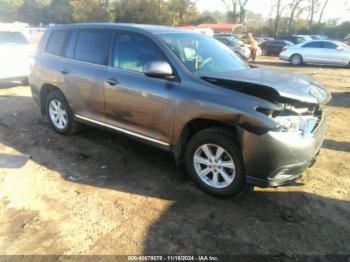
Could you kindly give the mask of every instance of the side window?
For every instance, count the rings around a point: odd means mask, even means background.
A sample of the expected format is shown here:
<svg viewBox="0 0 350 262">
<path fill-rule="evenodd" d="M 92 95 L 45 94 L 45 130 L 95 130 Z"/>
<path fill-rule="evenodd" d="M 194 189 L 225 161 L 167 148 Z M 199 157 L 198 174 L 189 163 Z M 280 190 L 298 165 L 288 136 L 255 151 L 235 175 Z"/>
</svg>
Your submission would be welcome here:
<svg viewBox="0 0 350 262">
<path fill-rule="evenodd" d="M 96 64 L 100 64 L 102 65 L 106 63 L 106 54 L 109 44 L 110 33 L 107 31 L 80 31 L 78 34 L 76 43 L 75 52 L 75 59 L 82 61 Z"/>
<path fill-rule="evenodd" d="M 57 56 L 61 56 L 63 51 L 63 48 L 64 46 L 67 33 L 68 32 L 62 31 L 54 31 L 51 35 L 47 44 L 46 48 L 46 52 Z"/>
<path fill-rule="evenodd" d="M 117 33 L 115 38 L 114 45 L 114 50 L 112 62 L 112 66 L 118 68 L 133 71 L 140 72 L 144 72 L 144 67 L 148 62 L 157 61 L 166 61 L 163 55 L 157 46 L 149 39 L 141 35 L 132 33 Z"/>
<path fill-rule="evenodd" d="M 312 43 L 308 43 L 302 46 L 304 48 L 322 48 L 321 42 L 310 42 Z"/>
<path fill-rule="evenodd" d="M 337 47 L 337 45 L 333 43 L 329 42 L 323 42 L 323 48 L 330 49 L 336 49 Z"/>
<path fill-rule="evenodd" d="M 78 34 L 77 32 L 71 32 L 70 35 L 69 42 L 68 40 L 67 48 L 65 52 L 65 57 L 68 58 L 72 59 L 74 58 L 75 46 Z"/>
</svg>

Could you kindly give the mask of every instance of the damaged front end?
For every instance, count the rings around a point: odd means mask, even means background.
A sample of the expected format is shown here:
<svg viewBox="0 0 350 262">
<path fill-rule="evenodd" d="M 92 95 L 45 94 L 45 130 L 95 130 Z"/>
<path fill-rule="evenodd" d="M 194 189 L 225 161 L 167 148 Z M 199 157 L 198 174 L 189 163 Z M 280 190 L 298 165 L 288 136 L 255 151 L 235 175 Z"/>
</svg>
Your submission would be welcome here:
<svg viewBox="0 0 350 262">
<path fill-rule="evenodd" d="M 285 101 L 275 102 L 281 109 L 281 110 L 272 111 L 268 109 L 262 108 L 255 108 L 258 112 L 262 113 L 272 119 L 276 122 L 276 126 L 274 131 L 300 133 L 298 134 L 307 135 L 311 134 L 317 127 L 321 121 L 323 116 L 323 110 L 321 105 L 317 104 L 312 104 L 303 102 L 295 101 L 288 99 L 280 99 Z"/>
<path fill-rule="evenodd" d="M 283 89 L 283 97 L 276 86 L 268 86 L 261 84 L 211 77 L 202 77 L 202 79 L 218 86 L 256 97 L 272 103 L 277 107 L 273 109 L 269 108 L 255 107 L 256 111 L 263 114 L 273 120 L 276 124 L 272 131 L 296 133 L 307 135 L 313 132 L 321 121 L 323 116 L 323 105 L 330 100 L 330 94 L 318 85 L 314 84 L 309 86 L 309 90 L 308 94 L 304 100 L 298 100 L 294 99 L 295 96 L 288 97 Z M 312 101 L 309 97 L 316 93 L 322 93 Z M 318 97 L 324 97 L 321 99 Z"/>
</svg>

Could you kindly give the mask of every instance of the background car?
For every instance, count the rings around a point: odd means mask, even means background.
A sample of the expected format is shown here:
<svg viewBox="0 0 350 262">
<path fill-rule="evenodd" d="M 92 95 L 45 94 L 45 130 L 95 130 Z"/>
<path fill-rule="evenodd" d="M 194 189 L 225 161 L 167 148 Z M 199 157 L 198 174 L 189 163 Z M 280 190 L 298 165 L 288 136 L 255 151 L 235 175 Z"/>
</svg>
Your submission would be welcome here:
<svg viewBox="0 0 350 262">
<path fill-rule="evenodd" d="M 310 35 L 310 37 L 314 40 L 328 40 L 329 38 L 325 35 Z"/>
<path fill-rule="evenodd" d="M 263 43 L 267 41 L 269 41 L 276 40 L 274 38 L 270 37 L 255 37 L 255 39 L 258 43 L 259 44 Z"/>
<path fill-rule="evenodd" d="M 233 51 L 240 57 L 245 60 L 250 58 L 251 53 L 250 48 L 242 44 L 243 42 L 235 38 L 236 37 L 228 36 L 216 35 L 215 38 L 216 39 L 228 47 Z"/>
<path fill-rule="evenodd" d="M 262 51 L 262 55 L 276 55 L 278 56 L 283 48 L 283 47 L 288 46 L 290 46 L 295 45 L 291 42 L 286 40 L 269 40 L 271 41 L 266 41 L 260 44 L 260 47 Z"/>
<path fill-rule="evenodd" d="M 8 81 L 19 80 L 23 82 L 23 83 L 27 83 L 27 78 L 29 74 L 29 65 L 31 56 L 34 52 L 34 47 L 30 43 L 23 33 L 19 31 L 8 31 L 2 30 L 0 33 L 0 81 Z"/>
<path fill-rule="evenodd" d="M 349 46 L 350 46 L 350 37 L 346 37 L 343 42 L 345 44 Z"/>
<path fill-rule="evenodd" d="M 311 40 L 313 39 L 309 36 L 303 35 L 291 35 L 289 36 L 283 36 L 278 38 L 277 40 L 286 40 L 291 42 L 295 44 L 298 44 L 302 42 Z"/>
<path fill-rule="evenodd" d="M 293 46 L 284 47 L 280 55 L 280 59 L 284 60 L 289 61 L 294 65 L 299 65 L 303 63 L 331 64 L 334 65 L 341 65 L 343 66 L 350 65 L 350 48 L 341 42 L 337 41 L 323 40 L 324 41 L 316 40 L 304 42 Z"/>
</svg>

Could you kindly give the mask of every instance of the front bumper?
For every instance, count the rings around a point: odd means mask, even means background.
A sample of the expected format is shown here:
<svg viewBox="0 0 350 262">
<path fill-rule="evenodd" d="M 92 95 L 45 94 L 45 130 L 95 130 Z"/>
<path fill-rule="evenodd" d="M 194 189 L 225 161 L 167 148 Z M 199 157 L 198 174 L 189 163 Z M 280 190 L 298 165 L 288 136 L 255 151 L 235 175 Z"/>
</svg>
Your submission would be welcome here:
<svg viewBox="0 0 350 262">
<path fill-rule="evenodd" d="M 326 120 L 324 114 L 320 122 L 311 135 L 291 134 L 271 131 L 259 136 L 245 131 L 243 135 L 242 145 L 243 157 L 246 171 L 247 183 L 258 186 L 277 186 L 289 184 L 299 179 L 302 173 L 315 162 L 316 157 L 319 152 L 323 142 L 326 128 Z"/>
</svg>

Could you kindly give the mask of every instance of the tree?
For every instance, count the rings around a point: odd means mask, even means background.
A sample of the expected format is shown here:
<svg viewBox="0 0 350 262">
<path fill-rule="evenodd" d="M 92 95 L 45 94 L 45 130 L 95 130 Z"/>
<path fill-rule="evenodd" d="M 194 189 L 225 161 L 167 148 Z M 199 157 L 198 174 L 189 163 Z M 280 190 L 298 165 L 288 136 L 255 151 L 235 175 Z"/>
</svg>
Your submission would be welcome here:
<svg viewBox="0 0 350 262">
<path fill-rule="evenodd" d="M 112 21 L 111 11 L 110 9 L 109 2 L 104 0 L 91 0 L 87 1 L 75 0 L 70 0 L 70 4 L 73 9 L 72 14 L 73 20 L 76 22 L 108 22 Z"/>
<path fill-rule="evenodd" d="M 207 23 L 218 23 L 218 20 L 212 15 L 207 13 L 203 13 L 201 14 L 196 18 L 192 20 L 191 20 L 190 24 L 195 25 L 197 25 Z"/>
<path fill-rule="evenodd" d="M 198 13 L 196 9 L 196 3 L 191 0 L 170 0 L 166 3 L 168 3 L 167 8 L 167 12 L 171 20 L 172 20 L 171 25 L 174 26 L 179 25 L 183 25 L 187 24 L 198 15 Z"/>
<path fill-rule="evenodd" d="M 232 22 L 235 23 L 237 22 L 237 12 L 238 0 L 222 0 L 226 8 L 228 13 L 228 17 L 231 18 L 232 18 Z"/>
<path fill-rule="evenodd" d="M 49 19 L 46 13 L 46 9 L 49 4 L 49 0 L 24 0 L 22 4 L 19 7 L 17 13 L 17 17 L 19 21 L 28 23 L 33 25 L 37 25 L 41 23 L 48 23 Z"/>
<path fill-rule="evenodd" d="M 22 4 L 22 0 L 0 0 L 0 22 L 12 22 L 17 20 L 17 15 L 19 6 Z"/>
<path fill-rule="evenodd" d="M 286 8 L 287 6 L 288 5 L 283 5 L 282 0 L 276 0 L 276 13 L 274 21 L 274 26 L 273 35 L 276 37 L 278 34 L 279 25 L 282 14 Z"/>
<path fill-rule="evenodd" d="M 47 8 L 46 13 L 47 11 L 48 16 L 50 19 L 50 23 L 71 23 L 73 20 L 73 8 L 70 2 L 70 0 L 52 0 L 52 1 Z"/>
<path fill-rule="evenodd" d="M 240 12 L 239 10 L 240 23 L 244 23 L 245 21 L 245 17 L 246 11 L 245 7 L 248 1 L 249 0 L 239 0 Z"/>
<path fill-rule="evenodd" d="M 318 23 L 318 27 L 320 27 L 320 26 L 324 12 L 325 9 L 328 3 L 328 0 L 325 0 L 320 13 Z"/>
<path fill-rule="evenodd" d="M 288 33 L 290 33 L 292 28 L 292 24 L 295 16 L 295 14 L 298 9 L 300 5 L 304 0 L 293 0 L 292 4 L 291 5 L 291 12 L 288 23 Z"/>
<path fill-rule="evenodd" d="M 163 1 L 155 0 L 132 0 L 134 1 L 126 0 L 119 0 L 114 3 L 114 11 L 115 21 L 118 22 L 144 23 L 155 24 L 169 24 L 169 21 L 164 20 L 166 15 L 164 3 Z"/>
</svg>

